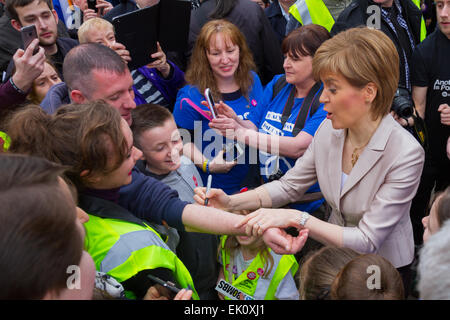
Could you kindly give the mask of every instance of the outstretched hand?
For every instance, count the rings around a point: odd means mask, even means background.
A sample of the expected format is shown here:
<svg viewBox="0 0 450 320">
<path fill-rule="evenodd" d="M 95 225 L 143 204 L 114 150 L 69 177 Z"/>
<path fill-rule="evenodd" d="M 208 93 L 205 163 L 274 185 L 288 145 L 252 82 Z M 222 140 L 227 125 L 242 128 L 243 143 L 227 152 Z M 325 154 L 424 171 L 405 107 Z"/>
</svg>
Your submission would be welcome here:
<svg viewBox="0 0 450 320">
<path fill-rule="evenodd" d="M 292 226 L 296 226 L 292 223 L 295 221 L 295 213 L 291 210 L 285 209 L 281 209 L 261 208 L 245 216 L 245 218 L 235 227 L 239 228 L 245 225 L 245 230 L 247 235 L 261 236 L 267 229 L 272 228 L 286 228 Z"/>
<path fill-rule="evenodd" d="M 217 189 L 213 188 L 209 190 L 208 194 L 206 194 L 206 187 L 199 187 L 194 189 L 194 199 L 197 204 L 204 205 L 206 198 L 208 198 L 208 206 L 210 206 L 219 209 L 226 210 L 230 201 L 230 197 L 221 189 Z"/>
<path fill-rule="evenodd" d="M 308 229 L 303 229 L 299 231 L 299 236 L 295 237 L 287 233 L 284 229 L 276 228 L 270 228 L 265 231 L 263 235 L 263 239 L 267 246 L 269 246 L 275 253 L 280 254 L 294 254 L 301 250 L 305 244 L 308 237 L 309 231 Z"/>
</svg>

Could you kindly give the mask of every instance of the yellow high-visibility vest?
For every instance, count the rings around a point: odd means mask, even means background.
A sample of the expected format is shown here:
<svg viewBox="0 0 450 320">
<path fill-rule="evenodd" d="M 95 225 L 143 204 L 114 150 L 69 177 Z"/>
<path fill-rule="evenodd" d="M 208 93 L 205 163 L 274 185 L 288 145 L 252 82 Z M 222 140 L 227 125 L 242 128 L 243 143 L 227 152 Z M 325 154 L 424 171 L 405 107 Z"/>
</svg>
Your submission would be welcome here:
<svg viewBox="0 0 450 320">
<path fill-rule="evenodd" d="M 335 22 L 331 14 L 328 9 L 322 1 L 316 0 L 297 0 L 289 9 L 289 13 L 297 20 L 303 25 L 311 24 L 315 24 L 320 25 L 324 27 L 330 32 Z"/>
</svg>

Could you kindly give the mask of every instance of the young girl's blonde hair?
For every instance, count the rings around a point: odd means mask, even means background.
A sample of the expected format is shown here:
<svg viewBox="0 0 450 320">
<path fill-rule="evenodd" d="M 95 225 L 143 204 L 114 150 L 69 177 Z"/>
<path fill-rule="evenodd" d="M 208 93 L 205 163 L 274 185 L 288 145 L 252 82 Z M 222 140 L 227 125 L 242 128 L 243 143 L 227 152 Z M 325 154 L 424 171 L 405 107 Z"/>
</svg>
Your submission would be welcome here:
<svg viewBox="0 0 450 320">
<path fill-rule="evenodd" d="M 261 257 L 261 259 L 264 263 L 264 272 L 262 278 L 267 278 L 271 272 L 274 265 L 274 260 L 271 254 L 270 255 L 270 250 L 268 246 L 264 242 L 260 237 L 260 242 L 257 248 Z M 229 252 L 230 257 L 234 257 L 236 250 L 239 249 L 240 245 L 238 241 L 236 236 L 228 236 L 226 240 L 224 245 L 224 249 Z M 236 213 L 245 215 L 251 213 L 246 210 L 241 211 Z M 220 253 L 220 247 L 219 250 Z M 231 271 L 230 274 L 231 276 Z M 226 279 L 229 280 L 231 279 Z"/>
</svg>

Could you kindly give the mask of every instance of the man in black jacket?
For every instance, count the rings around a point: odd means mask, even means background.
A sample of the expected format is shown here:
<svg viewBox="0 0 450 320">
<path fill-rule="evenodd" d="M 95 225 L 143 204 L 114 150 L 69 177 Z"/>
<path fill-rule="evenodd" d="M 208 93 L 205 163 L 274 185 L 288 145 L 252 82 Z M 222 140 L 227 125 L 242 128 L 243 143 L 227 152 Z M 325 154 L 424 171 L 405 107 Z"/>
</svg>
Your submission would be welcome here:
<svg viewBox="0 0 450 320">
<path fill-rule="evenodd" d="M 295 3 L 295 0 L 274 0 L 269 7 L 264 10 L 266 15 L 268 18 L 272 27 L 275 32 L 280 43 L 281 44 L 286 34 L 286 28 L 289 18 L 289 7 Z"/>
<path fill-rule="evenodd" d="M 6 0 L 6 9 L 11 19 L 11 24 L 18 32 L 23 27 L 35 24 L 40 46 L 44 48 L 46 55 L 49 56 L 56 67 L 62 78 L 62 66 L 64 58 L 70 49 L 78 45 L 78 41 L 68 38 L 62 38 L 58 37 L 58 17 L 56 12 L 53 8 L 53 4 L 51 0 Z M 11 76 L 14 64 L 11 60 L 7 69 L 7 79 Z"/>
<path fill-rule="evenodd" d="M 410 57 L 416 45 L 420 43 L 421 12 L 415 4 L 410 0 L 354 0 L 339 16 L 330 32 L 333 35 L 350 28 L 360 26 L 370 26 L 378 28 L 382 31 L 392 40 L 396 47 L 400 58 L 400 73 L 399 86 L 411 90 L 410 77 Z M 369 6 L 377 6 L 379 10 L 372 10 L 376 7 Z"/>
<path fill-rule="evenodd" d="M 450 185 L 450 158 L 447 153 L 447 146 L 450 135 L 450 67 L 448 60 L 450 53 L 450 0 L 436 0 L 437 22 L 438 28 L 425 39 L 415 50 L 412 56 L 413 65 L 411 82 L 413 87 L 412 96 L 419 115 L 424 119 L 427 129 L 429 145 L 425 155 L 425 161 L 420 183 L 416 195 L 413 199 L 410 212 L 416 246 L 423 243 L 423 231 L 422 220 L 429 208 L 429 202 L 432 192 L 436 193 L 443 190 Z"/>
</svg>

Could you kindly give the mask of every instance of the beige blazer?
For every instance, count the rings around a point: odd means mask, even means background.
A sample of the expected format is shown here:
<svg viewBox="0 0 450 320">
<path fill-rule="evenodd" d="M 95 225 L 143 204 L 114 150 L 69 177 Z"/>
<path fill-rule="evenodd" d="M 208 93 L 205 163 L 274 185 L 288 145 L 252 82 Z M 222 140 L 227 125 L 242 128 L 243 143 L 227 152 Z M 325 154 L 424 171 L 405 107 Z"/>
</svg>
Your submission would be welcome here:
<svg viewBox="0 0 450 320">
<path fill-rule="evenodd" d="M 341 191 L 342 154 L 347 130 L 334 130 L 330 120 L 324 120 L 318 129 L 311 144 L 302 157 L 297 160 L 295 166 L 284 175 L 280 180 L 264 185 L 271 197 L 273 207 L 280 207 L 299 200 L 308 188 L 317 181 L 326 200 L 333 210 L 328 222 L 344 227 L 343 236 L 343 245 L 362 253 L 377 253 L 389 260 L 396 268 L 410 264 L 414 256 L 414 244 L 412 226 L 409 214 L 411 202 L 417 190 L 424 162 L 424 150 L 411 134 L 398 124 L 390 115 L 386 115 L 383 119 L 349 175 Z"/>
</svg>

